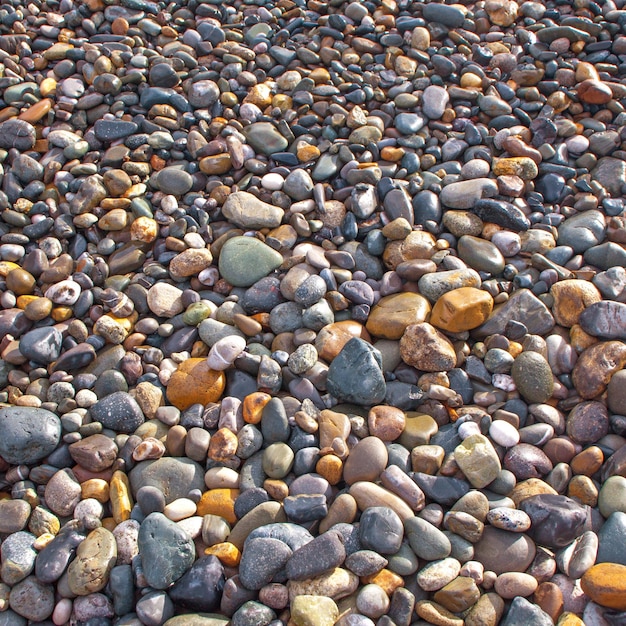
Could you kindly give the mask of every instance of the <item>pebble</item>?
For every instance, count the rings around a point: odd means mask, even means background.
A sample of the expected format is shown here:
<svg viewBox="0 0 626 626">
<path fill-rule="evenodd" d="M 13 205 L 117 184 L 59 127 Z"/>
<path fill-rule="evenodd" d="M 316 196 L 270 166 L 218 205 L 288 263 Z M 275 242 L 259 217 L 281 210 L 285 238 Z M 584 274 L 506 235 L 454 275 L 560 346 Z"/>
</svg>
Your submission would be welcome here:
<svg viewBox="0 0 626 626">
<path fill-rule="evenodd" d="M 1 622 L 248 625 L 267 624 L 469 624 L 606 623 L 601 593 L 584 594 L 579 582 L 600 565 L 624 565 L 623 480 L 624 254 L 623 53 L 619 4 L 492 1 L 477 6 L 448 3 L 265 3 L 161 5 L 145 0 L 74 5 L 66 0 L 58 4 L 23 3 L 3 12 L 0 228 L 0 427 Z M 262 572 L 267 550 L 255 551 L 256 542 L 270 542 L 280 557 Z M 607 593 L 622 597 L 620 585 L 609 580 Z"/>
</svg>

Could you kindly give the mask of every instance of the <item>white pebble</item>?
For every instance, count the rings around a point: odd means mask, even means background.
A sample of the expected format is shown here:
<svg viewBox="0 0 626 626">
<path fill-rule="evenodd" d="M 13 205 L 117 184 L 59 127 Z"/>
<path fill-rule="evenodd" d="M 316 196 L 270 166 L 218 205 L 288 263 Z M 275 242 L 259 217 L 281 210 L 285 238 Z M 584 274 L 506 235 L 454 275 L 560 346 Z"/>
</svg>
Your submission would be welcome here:
<svg viewBox="0 0 626 626">
<path fill-rule="evenodd" d="M 177 525 L 181 528 L 194 540 L 200 537 L 203 521 L 203 517 L 194 515 L 194 516 L 186 518 L 177 522 Z"/>
<path fill-rule="evenodd" d="M 196 503 L 192 500 L 187 498 L 178 498 L 165 506 L 164 515 L 169 519 L 175 522 L 185 519 L 194 515 L 197 509 Z"/>
<path fill-rule="evenodd" d="M 459 425 L 458 429 L 458 433 L 459 437 L 463 440 L 473 435 L 481 434 L 480 428 L 478 424 L 474 422 L 470 421 L 466 421 Z"/>
<path fill-rule="evenodd" d="M 82 408 L 88 408 L 92 406 L 97 403 L 98 399 L 97 395 L 92 391 L 87 389 L 82 389 L 75 395 L 75 400 L 78 406 Z"/>
<path fill-rule="evenodd" d="M 246 342 L 245 338 L 235 335 L 231 335 L 223 338 L 216 342 L 211 348 L 207 357 L 207 363 L 212 370 L 222 371 L 230 367 L 236 358 L 246 348 Z"/>
<path fill-rule="evenodd" d="M 283 188 L 284 180 L 280 174 L 274 173 L 268 173 L 262 177 L 261 182 L 262 187 L 269 190 L 273 191 L 277 191 Z"/>
<path fill-rule="evenodd" d="M 513 425 L 504 420 L 494 420 L 489 429 L 489 434 L 495 443 L 507 448 L 514 446 L 518 443 L 520 438 L 519 433 Z"/>
<path fill-rule="evenodd" d="M 76 303 L 81 293 L 81 288 L 78 283 L 70 279 L 64 280 L 49 287 L 44 296 L 56 304 L 65 305 L 72 305 Z"/>
</svg>

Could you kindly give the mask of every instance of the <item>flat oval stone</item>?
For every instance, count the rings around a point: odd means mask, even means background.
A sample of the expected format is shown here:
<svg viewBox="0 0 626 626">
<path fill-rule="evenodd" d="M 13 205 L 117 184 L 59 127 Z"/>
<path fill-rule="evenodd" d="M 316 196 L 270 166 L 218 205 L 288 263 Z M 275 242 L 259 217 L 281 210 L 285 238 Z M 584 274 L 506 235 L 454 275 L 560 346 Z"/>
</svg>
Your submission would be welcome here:
<svg viewBox="0 0 626 626">
<path fill-rule="evenodd" d="M 436 591 L 442 588 L 457 577 L 461 569 L 461 564 L 457 559 L 449 557 L 428 564 L 417 573 L 417 584 L 425 591 L 431 592 Z"/>
<path fill-rule="evenodd" d="M 163 514 L 156 512 L 151 514 L 142 522 L 137 540 L 146 579 L 149 585 L 156 589 L 166 589 L 184 575 L 193 564 L 196 555 L 195 548 L 192 538 L 175 523 L 166 518 Z"/>
<path fill-rule="evenodd" d="M 241 191 L 237 191 L 228 196 L 222 208 L 222 212 L 227 219 L 238 226 L 245 229 L 277 228 L 281 223 L 284 215 L 284 210 L 262 201 L 255 196 L 247 192 Z"/>
<path fill-rule="evenodd" d="M 443 188 L 440 197 L 441 202 L 446 206 L 453 209 L 471 209 L 481 198 L 489 198 L 497 195 L 498 191 L 497 185 L 495 179 L 483 178 L 470 179 L 472 180 L 455 182 L 447 185 Z"/>
<path fill-rule="evenodd" d="M 101 590 L 107 585 L 110 572 L 116 562 L 117 556 L 117 541 L 111 532 L 102 527 L 92 531 L 78 547 L 75 560 L 71 563 L 68 569 L 68 585 L 72 592 L 79 596 L 84 596 Z"/>
<path fill-rule="evenodd" d="M 377 437 L 365 437 L 352 448 L 348 457 L 344 463 L 343 472 L 343 477 L 347 484 L 350 485 L 359 481 L 376 481 L 387 465 L 388 459 L 387 449 L 383 442 Z"/>
<path fill-rule="evenodd" d="M 415 516 L 404 520 L 405 531 L 410 545 L 412 549 L 419 558 L 431 561 L 443 559 L 449 556 L 452 548 L 450 541 L 446 535 L 431 523 L 424 519 Z"/>
<path fill-rule="evenodd" d="M 277 252 L 256 238 L 248 237 L 233 237 L 226 242 L 222 248 L 219 258 L 219 268 L 221 276 L 231 285 L 239 287 L 249 287 L 279 267 L 283 261 L 282 256 Z"/>
<path fill-rule="evenodd" d="M 554 385 L 552 372 L 549 364 L 543 356 L 536 352 L 527 351 L 519 355 L 515 360 L 511 368 L 511 374 L 518 390 L 527 402 L 538 403 L 546 402 L 552 396 L 554 389 Z"/>
<path fill-rule="evenodd" d="M 393 340 L 400 339 L 408 325 L 424 322 L 430 312 L 430 306 L 428 302 L 423 296 L 413 293 L 399 293 L 381 298 L 371 311 L 366 324 L 367 331 L 376 337 Z"/>
<path fill-rule="evenodd" d="M 490 570 L 498 574 L 506 572 L 522 572 L 526 570 L 535 557 L 536 550 L 534 542 L 525 534 L 510 532 L 490 526 L 486 526 L 480 541 L 474 545 L 475 553 L 475 559 L 482 563 L 486 570 Z"/>
<path fill-rule="evenodd" d="M 626 611 L 626 566 L 614 563 L 601 563 L 590 568 L 584 575 L 581 580 L 581 586 L 583 591 L 595 602 L 605 607 L 620 611 Z"/>
<path fill-rule="evenodd" d="M 58 417 L 53 413 L 44 409 L 28 407 L 6 407 L 0 409 L 0 430 L 3 434 L 0 438 L 0 456 L 7 462 L 15 465 L 24 464 L 31 464 L 41 460 L 54 451 L 59 443 L 61 435 L 61 423 Z"/>
</svg>

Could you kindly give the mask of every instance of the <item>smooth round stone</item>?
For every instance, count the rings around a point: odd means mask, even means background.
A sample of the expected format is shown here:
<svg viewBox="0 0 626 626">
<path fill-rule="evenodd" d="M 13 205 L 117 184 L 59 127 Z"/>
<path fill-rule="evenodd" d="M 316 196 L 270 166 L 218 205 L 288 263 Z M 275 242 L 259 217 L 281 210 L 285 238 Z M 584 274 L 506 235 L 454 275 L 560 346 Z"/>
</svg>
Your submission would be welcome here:
<svg viewBox="0 0 626 626">
<path fill-rule="evenodd" d="M 585 594 L 591 598 L 591 600 L 602 606 L 619 611 L 626 611 L 626 591 L 625 587 L 626 579 L 626 566 L 614 563 L 601 563 L 590 568 L 581 579 L 581 587 Z"/>
<path fill-rule="evenodd" d="M 9 597 L 9 607 L 17 614 L 34 622 L 40 622 L 50 617 L 54 609 L 54 591 L 52 586 L 39 582 L 35 576 L 29 576 L 12 587 Z"/>
<path fill-rule="evenodd" d="M 250 286 L 276 269 L 282 264 L 282 256 L 277 252 L 257 239 L 248 237 L 234 237 L 225 243 L 220 253 L 219 264 L 220 273 L 226 281 L 235 286 L 244 287 Z"/>
<path fill-rule="evenodd" d="M 558 245 L 567 246 L 571 247 L 576 254 L 584 252 L 591 247 L 602 243 L 604 238 L 606 225 L 604 216 L 600 211 L 594 210 L 589 210 L 575 215 L 565 220 L 558 230 Z"/>
<path fill-rule="evenodd" d="M 25 152 L 30 150 L 35 146 L 36 136 L 35 128 L 29 123 L 25 121 L 17 119 L 10 119 L 0 123 L 0 148 L 7 149 L 15 148 L 21 152 Z"/>
<path fill-rule="evenodd" d="M 422 95 L 422 109 L 425 115 L 432 119 L 438 119 L 442 116 L 449 101 L 449 94 L 445 88 L 437 85 L 429 85 L 424 91 Z"/>
<path fill-rule="evenodd" d="M 401 338 L 405 330 L 409 325 L 424 322 L 430 312 L 430 305 L 424 296 L 412 293 L 400 293 L 384 297 L 373 307 L 367 321 L 366 327 L 368 332 L 377 337 L 393 340 L 397 340 Z"/>
<path fill-rule="evenodd" d="M 314 184 L 308 172 L 303 169 L 295 169 L 285 178 L 284 182 L 283 191 L 295 201 L 301 201 L 311 197 Z"/>
<path fill-rule="evenodd" d="M 176 167 L 166 167 L 159 172 L 156 181 L 160 191 L 168 195 L 181 196 L 190 191 L 193 185 L 193 179 L 189 173 Z"/>
<path fill-rule="evenodd" d="M 68 567 L 68 586 L 74 594 L 84 596 L 99 591 L 105 587 L 108 582 L 110 572 L 117 559 L 117 547 L 116 540 L 111 532 L 101 527 L 92 531 L 77 549 L 76 557 Z"/>
<path fill-rule="evenodd" d="M 619 476 L 611 476 L 603 483 L 598 495 L 598 507 L 602 515 L 607 518 L 613 513 L 617 511 L 626 513 L 626 478 Z"/>
<path fill-rule="evenodd" d="M 207 360 L 210 369 L 219 371 L 224 370 L 231 366 L 235 359 L 246 347 L 246 340 L 238 335 L 233 335 L 219 340 L 211 347 Z"/>
<path fill-rule="evenodd" d="M 461 569 L 461 564 L 457 559 L 451 558 L 446 558 L 428 564 L 417 573 L 417 583 L 422 590 L 429 592 L 433 592 L 442 588 L 453 580 L 458 576 Z"/>
<path fill-rule="evenodd" d="M 433 303 L 437 302 L 445 293 L 465 287 L 471 287 L 478 288 L 481 284 L 481 280 L 479 275 L 474 269 L 460 269 L 456 270 L 439 271 L 426 274 L 419 279 L 418 285 L 420 293 L 427 298 Z"/>
<path fill-rule="evenodd" d="M 419 517 L 412 517 L 404 521 L 405 529 L 409 543 L 414 552 L 419 558 L 431 561 L 443 559 L 449 556 L 452 548 L 449 538 L 445 534 L 432 524 L 425 520 Z"/>
<path fill-rule="evenodd" d="M 584 399 L 591 399 L 604 392 L 613 374 L 623 368 L 626 363 L 626 347 L 623 342 L 613 341 L 596 343 L 583 351 L 578 360 L 572 372 L 572 381 L 580 396 Z"/>
<path fill-rule="evenodd" d="M 486 518 L 490 525 L 496 528 L 512 532 L 525 532 L 531 527 L 531 519 L 524 511 L 517 509 L 512 509 L 504 507 L 495 507 L 490 510 Z"/>
<path fill-rule="evenodd" d="M 0 456 L 6 461 L 15 465 L 24 464 L 31 464 L 41 460 L 54 451 L 59 443 L 61 435 L 61 424 L 59 418 L 53 413 L 44 409 L 27 407 L 6 407 L 0 409 L 0 429 L 2 433 L 0 440 Z"/>
<path fill-rule="evenodd" d="M 388 454 L 386 446 L 379 438 L 371 436 L 363 439 L 357 443 L 350 453 L 344 464 L 343 473 L 343 477 L 348 485 L 361 481 L 376 481 L 386 466 L 388 461 Z"/>
<path fill-rule="evenodd" d="M 535 557 L 536 550 L 534 542 L 525 534 L 511 532 L 486 525 L 480 541 L 475 544 L 475 559 L 483 564 L 486 570 L 490 570 L 498 574 L 506 572 L 522 572 L 526 570 Z"/>
<path fill-rule="evenodd" d="M 288 142 L 272 124 L 268 122 L 255 122 L 244 128 L 244 134 L 248 142 L 254 149 L 258 153 L 264 154 L 268 156 L 284 151 L 288 146 Z"/>
<path fill-rule="evenodd" d="M 592 531 L 586 531 L 568 546 L 562 550 L 557 555 L 557 562 L 561 571 L 562 571 L 571 578 L 575 580 L 580 578 L 595 564 L 598 550 L 598 536 Z"/>
<path fill-rule="evenodd" d="M 381 587 L 375 584 L 367 584 L 359 592 L 356 599 L 356 607 L 360 613 L 374 619 L 378 618 L 385 614 L 389 607 L 389 597 Z"/>
<path fill-rule="evenodd" d="M 257 590 L 272 581 L 274 577 L 286 564 L 292 555 L 292 549 L 285 543 L 277 538 L 265 537 L 249 537 L 244 544 L 240 566 L 240 576 L 241 582 L 247 589 Z"/>
<path fill-rule="evenodd" d="M 626 513 L 617 511 L 610 514 L 606 521 L 598 532 L 598 541 L 599 543 L 596 563 L 608 562 L 612 562 L 626 565 L 626 551 L 620 538 L 626 529 Z"/>
<path fill-rule="evenodd" d="M 465 235 L 459 239 L 457 246 L 459 257 L 473 269 L 495 275 L 499 274 L 503 271 L 505 264 L 504 258 L 496 246 L 491 242 L 468 235 Z"/>
<path fill-rule="evenodd" d="M 568 416 L 566 424 L 566 431 L 568 436 L 575 442 L 583 445 L 597 442 L 609 432 L 609 419 L 608 412 L 605 406 L 598 402 L 589 401 L 580 403 L 572 410 Z"/>
<path fill-rule="evenodd" d="M 399 550 L 402 543 L 404 531 L 401 520 L 398 516 L 392 509 L 385 507 L 369 507 L 362 515 L 360 520 L 359 533 L 360 539 L 363 546 L 380 554 L 394 554 Z"/>
<path fill-rule="evenodd" d="M 511 599 L 517 596 L 524 597 L 530 596 L 537 588 L 538 584 L 536 579 L 531 575 L 519 572 L 507 572 L 499 575 L 495 582 L 494 587 L 495 591 L 504 599 Z"/>
<path fill-rule="evenodd" d="M 269 478 L 278 479 L 284 478 L 290 472 L 294 459 L 294 454 L 291 448 L 286 444 L 282 442 L 276 442 L 267 447 L 263 454 L 263 469 Z"/>
<path fill-rule="evenodd" d="M 524 352 L 515 359 L 511 369 L 511 374 L 518 390 L 523 397 L 529 402 L 536 403 L 542 403 L 547 401 L 552 395 L 554 390 L 553 375 L 549 364 L 543 356 L 536 352 Z"/>
<path fill-rule="evenodd" d="M 497 444 L 507 448 L 517 445 L 519 442 L 519 431 L 511 424 L 504 420 L 494 420 L 489 428 L 489 435 L 493 441 Z"/>
<path fill-rule="evenodd" d="M 46 291 L 44 296 L 56 304 L 70 306 L 76 303 L 82 291 L 80 285 L 74 281 L 69 279 L 67 280 L 63 280 L 49 287 Z"/>
</svg>

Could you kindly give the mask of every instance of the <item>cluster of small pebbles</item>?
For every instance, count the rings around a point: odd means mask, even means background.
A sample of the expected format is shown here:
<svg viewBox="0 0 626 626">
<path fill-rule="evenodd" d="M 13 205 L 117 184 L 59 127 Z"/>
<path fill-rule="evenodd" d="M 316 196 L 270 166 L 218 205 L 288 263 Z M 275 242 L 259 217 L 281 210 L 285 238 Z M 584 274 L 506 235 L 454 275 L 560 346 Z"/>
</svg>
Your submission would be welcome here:
<svg viewBox="0 0 626 626">
<path fill-rule="evenodd" d="M 455 4 L 398 0 L 1 0 L 0 16 L 0 626 L 426 626 L 618 626 L 626 623 L 626 6 L 624 0 L 470 0 Z"/>
</svg>

